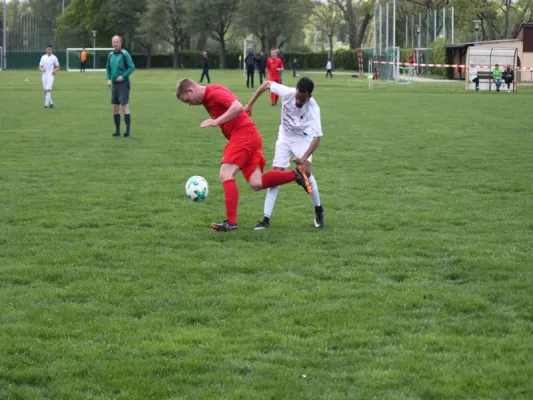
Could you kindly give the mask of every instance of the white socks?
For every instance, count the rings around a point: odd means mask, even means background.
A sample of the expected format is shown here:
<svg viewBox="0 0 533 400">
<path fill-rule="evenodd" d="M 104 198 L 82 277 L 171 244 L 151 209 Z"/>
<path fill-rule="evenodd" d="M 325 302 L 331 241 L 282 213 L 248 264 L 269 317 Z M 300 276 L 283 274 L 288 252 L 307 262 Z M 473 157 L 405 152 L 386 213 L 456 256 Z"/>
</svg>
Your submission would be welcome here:
<svg viewBox="0 0 533 400">
<path fill-rule="evenodd" d="M 277 195 L 279 191 L 279 186 L 275 186 L 268 189 L 267 192 L 264 205 L 264 216 L 270 218 L 272 212 L 275 204 Z"/>
<path fill-rule="evenodd" d="M 311 197 L 314 206 L 317 207 L 321 205 L 320 200 L 318 189 L 318 186 L 315 178 L 312 174 L 310 178 L 309 176 L 309 181 L 311 185 L 312 189 Z"/>
<path fill-rule="evenodd" d="M 51 96 L 51 93 L 49 92 L 47 92 L 45 98 L 45 105 L 46 107 L 53 103 Z"/>
<path fill-rule="evenodd" d="M 267 194 L 265 199 L 264 208 L 264 216 L 270 218 L 273 211 L 276 200 L 279 190 L 280 186 L 275 186 L 267 190 Z M 312 200 L 314 206 L 317 207 L 321 205 L 320 200 L 317 182 L 313 174 L 309 179 L 310 183 L 312 187 L 312 192 L 311 196 Z"/>
</svg>

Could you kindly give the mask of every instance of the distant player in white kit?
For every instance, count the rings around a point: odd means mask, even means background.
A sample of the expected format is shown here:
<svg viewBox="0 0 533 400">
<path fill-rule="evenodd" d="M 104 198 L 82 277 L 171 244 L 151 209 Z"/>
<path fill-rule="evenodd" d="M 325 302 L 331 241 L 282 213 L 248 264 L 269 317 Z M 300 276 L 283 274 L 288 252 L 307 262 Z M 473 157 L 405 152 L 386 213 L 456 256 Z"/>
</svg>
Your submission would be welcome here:
<svg viewBox="0 0 533 400">
<path fill-rule="evenodd" d="M 53 87 L 54 79 L 56 73 L 60 68 L 58 60 L 56 56 L 52 54 L 52 46 L 48 45 L 46 49 L 46 54 L 42 56 L 39 64 L 39 68 L 42 73 L 42 80 L 43 88 L 45 95 L 45 108 L 54 108 L 54 104 L 51 97 L 51 92 Z"/>
<path fill-rule="evenodd" d="M 318 146 L 323 135 L 321 126 L 320 109 L 317 103 L 312 97 L 314 86 L 313 80 L 303 76 L 298 82 L 295 89 L 275 82 L 265 81 L 254 94 L 245 108 L 246 112 L 251 115 L 253 105 L 259 96 L 268 89 L 280 97 L 282 104 L 281 119 L 272 167 L 276 170 L 284 170 L 290 166 L 291 156 L 295 156 L 294 162 L 303 165 L 308 174 L 312 190 L 311 195 L 315 211 L 314 226 L 321 229 L 324 225 L 324 211 L 321 204 L 316 179 L 310 173 L 311 169 L 312 155 Z M 264 207 L 264 219 L 254 229 L 258 230 L 269 228 L 271 216 L 279 189 L 279 185 L 268 189 Z"/>
</svg>

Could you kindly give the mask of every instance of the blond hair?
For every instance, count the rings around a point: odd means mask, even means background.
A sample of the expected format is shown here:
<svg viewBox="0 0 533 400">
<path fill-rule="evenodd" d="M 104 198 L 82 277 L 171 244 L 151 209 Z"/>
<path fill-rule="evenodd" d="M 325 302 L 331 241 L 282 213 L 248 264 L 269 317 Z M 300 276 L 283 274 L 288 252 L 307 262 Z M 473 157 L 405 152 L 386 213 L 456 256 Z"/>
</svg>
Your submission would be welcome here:
<svg viewBox="0 0 533 400">
<path fill-rule="evenodd" d="M 188 78 L 183 78 L 178 82 L 176 90 L 176 96 L 178 97 L 185 93 L 187 90 L 196 84 L 192 79 Z"/>
</svg>

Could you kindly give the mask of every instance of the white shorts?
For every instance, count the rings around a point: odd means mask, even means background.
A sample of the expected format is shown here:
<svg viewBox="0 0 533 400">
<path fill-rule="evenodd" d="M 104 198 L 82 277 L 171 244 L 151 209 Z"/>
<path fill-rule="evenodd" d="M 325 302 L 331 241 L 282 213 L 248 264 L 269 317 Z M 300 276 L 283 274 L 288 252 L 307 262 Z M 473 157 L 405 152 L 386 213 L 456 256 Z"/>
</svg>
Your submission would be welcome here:
<svg viewBox="0 0 533 400">
<path fill-rule="evenodd" d="M 52 75 L 43 75 L 42 78 L 43 90 L 46 91 L 51 91 L 53 86 L 54 80 L 54 76 Z"/>
<path fill-rule="evenodd" d="M 289 139 L 285 137 L 279 136 L 276 142 L 275 153 L 272 165 L 279 168 L 287 168 L 291 165 L 291 156 L 300 157 L 307 151 L 311 142 L 306 136 L 298 136 L 293 139 Z M 307 160 L 312 163 L 312 155 L 307 158 Z"/>
</svg>

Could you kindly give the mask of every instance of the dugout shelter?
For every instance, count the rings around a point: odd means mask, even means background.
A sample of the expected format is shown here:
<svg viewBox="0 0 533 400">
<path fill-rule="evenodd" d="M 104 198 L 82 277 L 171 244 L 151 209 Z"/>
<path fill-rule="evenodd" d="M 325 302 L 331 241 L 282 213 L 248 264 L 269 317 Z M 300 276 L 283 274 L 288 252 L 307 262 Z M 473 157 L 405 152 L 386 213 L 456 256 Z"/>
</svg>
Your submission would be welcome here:
<svg viewBox="0 0 533 400">
<path fill-rule="evenodd" d="M 495 86 L 492 77 L 492 71 L 497 63 L 502 72 L 509 64 L 515 72 L 517 69 L 517 47 L 510 48 L 500 47 L 495 47 L 473 46 L 468 48 L 466 60 L 466 73 L 465 86 L 466 90 L 475 90 L 475 83 L 469 81 L 468 77 L 469 73 L 468 69 L 472 62 L 474 63 L 478 72 L 479 86 L 479 91 L 488 91 L 495 90 Z M 512 86 L 513 91 L 517 89 L 514 81 Z"/>
</svg>

